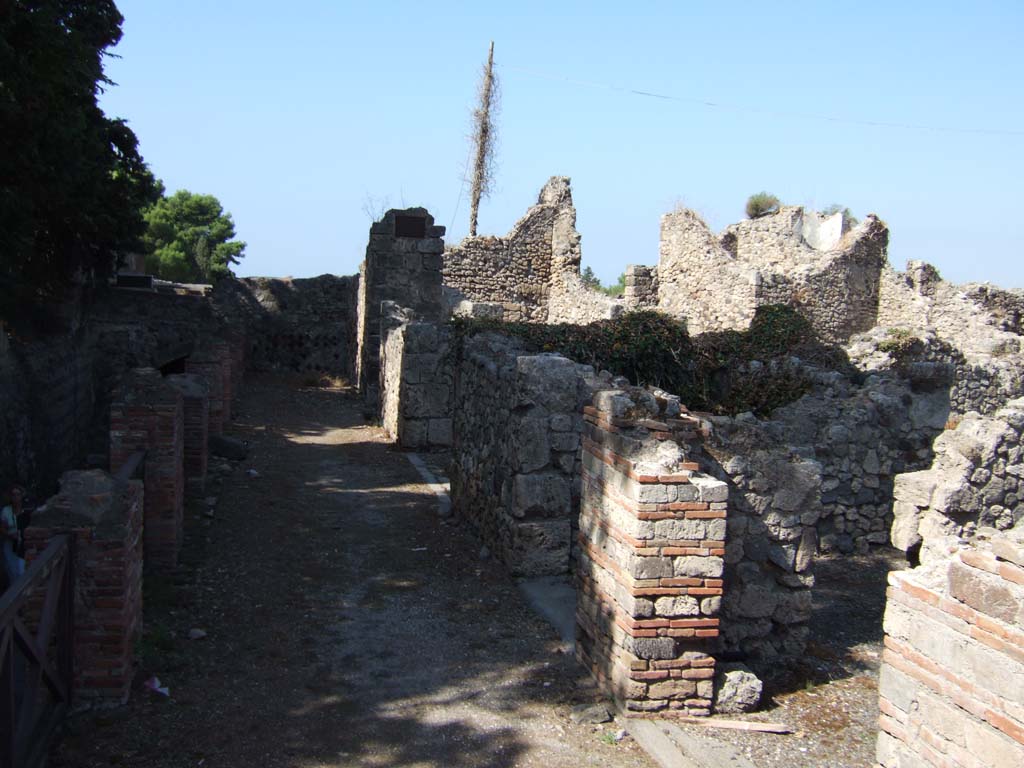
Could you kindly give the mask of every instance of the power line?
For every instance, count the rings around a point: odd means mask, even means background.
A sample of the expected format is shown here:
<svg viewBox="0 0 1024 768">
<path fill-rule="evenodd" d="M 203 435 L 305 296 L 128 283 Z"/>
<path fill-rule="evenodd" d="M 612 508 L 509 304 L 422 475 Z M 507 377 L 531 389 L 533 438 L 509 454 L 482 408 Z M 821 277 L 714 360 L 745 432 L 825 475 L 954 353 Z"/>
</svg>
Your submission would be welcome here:
<svg viewBox="0 0 1024 768">
<path fill-rule="evenodd" d="M 543 78 L 591 88 L 597 88 L 644 97 L 685 103 L 709 108 L 784 118 L 793 118 L 869 127 L 981 135 L 1024 136 L 1024 130 L 969 127 L 937 126 L 886 121 L 846 118 L 830 115 L 772 110 L 689 97 L 658 93 L 627 87 L 573 78 L 559 74 L 511 65 L 500 65 L 505 69 Z"/>
</svg>

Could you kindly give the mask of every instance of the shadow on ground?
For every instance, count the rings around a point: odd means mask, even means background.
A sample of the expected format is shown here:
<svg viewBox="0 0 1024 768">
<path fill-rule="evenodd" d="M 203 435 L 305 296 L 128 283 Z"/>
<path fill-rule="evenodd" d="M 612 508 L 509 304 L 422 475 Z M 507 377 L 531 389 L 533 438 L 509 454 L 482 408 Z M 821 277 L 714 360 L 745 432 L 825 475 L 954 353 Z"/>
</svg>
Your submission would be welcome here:
<svg viewBox="0 0 1024 768">
<path fill-rule="evenodd" d="M 138 688 L 128 706 L 105 713 L 85 713 L 72 720 L 63 739 L 51 751 L 50 766 L 453 766 L 650 766 L 648 759 L 630 739 L 615 746 L 598 727 L 571 722 L 570 706 L 598 698 L 551 628 L 529 610 L 506 573 L 493 561 L 479 559 L 480 545 L 467 531 L 437 519 L 436 500 L 408 461 L 359 418 L 361 403 L 340 390 L 289 390 L 268 377 L 250 381 L 231 432 L 250 441 L 252 455 L 207 494 L 219 496 L 211 518 L 197 501 L 190 507 L 183 565 L 175 575 L 148 578 L 139 682 L 154 674 L 171 689 L 169 698 Z M 206 631 L 204 639 L 188 640 L 191 628 Z"/>
</svg>

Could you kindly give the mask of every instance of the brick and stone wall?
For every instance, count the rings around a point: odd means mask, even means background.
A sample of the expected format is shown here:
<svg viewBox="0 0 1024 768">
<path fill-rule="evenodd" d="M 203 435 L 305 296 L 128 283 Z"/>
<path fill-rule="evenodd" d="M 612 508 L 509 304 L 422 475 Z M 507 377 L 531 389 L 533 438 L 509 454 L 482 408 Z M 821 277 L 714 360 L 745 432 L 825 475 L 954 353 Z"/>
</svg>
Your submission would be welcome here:
<svg viewBox="0 0 1024 768">
<path fill-rule="evenodd" d="M 188 374 L 197 376 L 206 385 L 208 394 L 208 434 L 222 435 L 230 420 L 233 380 L 231 371 L 232 359 L 230 346 L 225 342 L 212 339 L 205 339 L 185 360 L 185 370 Z"/>
<path fill-rule="evenodd" d="M 379 406 L 381 369 L 380 364 L 381 347 L 391 324 L 382 333 L 382 321 L 387 321 L 382 309 L 386 302 L 403 309 L 414 319 L 426 321 L 439 321 L 443 313 L 441 269 L 445 227 L 435 225 L 433 217 L 423 207 L 401 210 L 389 210 L 380 221 L 371 226 L 365 259 L 361 267 L 358 292 L 357 345 L 355 376 L 359 389 L 373 406 Z"/>
<path fill-rule="evenodd" d="M 166 383 L 179 391 L 183 399 L 183 465 L 187 489 L 194 493 L 200 493 L 204 488 L 208 465 L 209 407 L 209 389 L 204 379 L 194 374 L 174 374 L 166 377 Z"/>
<path fill-rule="evenodd" d="M 728 500 L 727 484 L 699 472 L 699 464 L 691 459 L 691 446 L 701 427 L 700 421 L 681 412 L 678 399 L 635 389 L 597 391 L 593 406 L 585 409 L 579 561 L 577 571 L 577 652 L 581 661 L 628 711 L 642 713 L 707 715 L 711 713 L 722 600 Z"/>
<path fill-rule="evenodd" d="M 60 492 L 33 514 L 33 524 L 25 532 L 26 556 L 29 563 L 42 552 L 55 535 L 68 533 L 74 538 L 75 590 L 74 696 L 78 704 L 99 705 L 117 705 L 127 701 L 135 672 L 134 648 L 142 627 L 143 490 L 140 483 L 120 481 L 101 470 L 66 472 L 60 480 Z"/>
<path fill-rule="evenodd" d="M 576 215 L 572 200 L 569 178 L 553 176 L 541 190 L 538 200 L 504 237 L 482 236 L 468 238 L 444 251 L 444 286 L 458 291 L 468 301 L 501 305 L 503 309 L 503 319 L 507 321 L 584 323 L 614 316 L 621 311 L 622 303 L 584 285 L 580 277 L 581 246 L 580 236 L 575 227 Z"/>
<path fill-rule="evenodd" d="M 891 573 L 884 624 L 885 644 L 879 683 L 880 730 L 877 745 L 877 761 L 882 768 L 925 765 L 946 768 L 1013 768 L 1024 764 L 1024 536 L 997 535 L 959 550 L 950 558 L 908 571 Z"/>
<path fill-rule="evenodd" d="M 182 538 L 185 481 L 184 458 L 185 435 L 183 398 L 180 391 L 166 382 L 155 369 L 137 369 L 127 376 L 112 398 L 110 421 L 110 453 L 112 468 L 120 468 L 134 452 L 145 451 L 145 513 L 144 536 L 146 566 L 156 571 L 165 571 L 175 567 Z"/>
<path fill-rule="evenodd" d="M 717 237 L 694 211 L 683 209 L 662 216 L 658 285 L 660 309 L 686 320 L 691 333 L 748 327 L 757 307 L 774 304 L 792 305 L 809 319 L 817 332 L 826 341 L 841 342 L 877 324 L 880 274 L 886 262 L 888 228 L 872 215 L 850 232 L 843 232 L 841 213 L 828 217 L 789 205 L 778 212 L 729 226 Z"/>
<path fill-rule="evenodd" d="M 453 511 L 476 529 L 486 546 L 516 575 L 531 576 L 568 573 L 575 514 L 578 510 L 579 447 L 583 404 L 590 399 L 585 378 L 593 370 L 557 355 L 524 353 L 510 338 L 482 333 L 467 340 L 455 373 L 454 441 L 451 474 Z"/>
<path fill-rule="evenodd" d="M 454 379 L 454 351 L 452 345 L 452 332 L 449 326 L 430 323 L 408 323 L 391 330 L 382 349 L 382 425 L 390 438 L 404 449 L 446 448 L 452 446 Z"/>
</svg>

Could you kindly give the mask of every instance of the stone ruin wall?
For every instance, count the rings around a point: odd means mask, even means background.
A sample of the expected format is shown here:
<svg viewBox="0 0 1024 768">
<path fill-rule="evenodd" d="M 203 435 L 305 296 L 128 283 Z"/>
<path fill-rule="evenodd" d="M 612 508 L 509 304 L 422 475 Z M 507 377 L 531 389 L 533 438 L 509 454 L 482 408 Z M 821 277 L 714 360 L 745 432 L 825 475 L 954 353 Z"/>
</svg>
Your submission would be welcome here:
<svg viewBox="0 0 1024 768">
<path fill-rule="evenodd" d="M 452 446 L 455 361 L 451 327 L 442 324 L 413 322 L 401 325 L 388 333 L 381 354 L 383 388 L 381 402 L 382 426 L 389 437 L 403 449 L 414 450 L 448 449 Z"/>
<path fill-rule="evenodd" d="M 775 213 L 729 226 L 717 237 L 694 211 L 683 209 L 662 216 L 658 271 L 659 309 L 686 320 L 691 333 L 747 328 L 758 307 L 774 304 L 793 306 L 806 316 L 824 341 L 845 342 L 855 333 L 868 330 L 877 323 L 880 271 L 886 260 L 888 229 L 872 215 L 852 231 L 844 232 L 841 213 L 828 217 L 790 205 Z"/>
<path fill-rule="evenodd" d="M 575 227 L 576 215 L 572 200 L 569 178 L 553 176 L 541 190 L 538 200 L 504 237 L 484 236 L 468 237 L 456 246 L 449 246 L 444 255 L 443 279 L 446 287 L 453 289 L 470 301 L 501 306 L 503 319 L 510 322 L 585 323 L 614 316 L 621 308 L 620 302 L 585 286 L 580 278 L 581 245 L 580 236 Z"/>
<path fill-rule="evenodd" d="M 390 209 L 380 221 L 371 225 L 365 260 L 361 267 L 358 292 L 357 341 L 355 364 L 355 382 L 370 404 L 378 408 L 381 394 L 381 350 L 389 330 L 401 324 L 403 317 L 429 321 L 440 320 L 443 312 L 442 291 L 442 262 L 444 227 L 435 225 L 433 217 L 423 207 L 401 210 Z M 397 313 L 393 320 L 390 313 Z"/>
<path fill-rule="evenodd" d="M 254 277 L 224 280 L 214 287 L 212 299 L 219 315 L 236 324 L 244 324 L 251 340 L 249 367 L 255 371 L 316 372 L 352 378 L 356 346 L 358 276 L 343 277 L 322 275 L 314 278 L 280 278 Z"/>
<path fill-rule="evenodd" d="M 920 359 L 947 365 L 953 370 L 950 396 L 952 413 L 959 415 L 971 410 L 990 415 L 1009 400 L 1024 394 L 1024 358 L 1021 354 L 1020 318 L 1024 309 L 1024 294 L 1019 291 L 1007 291 L 984 284 L 955 285 L 941 279 L 936 269 L 929 264 L 911 261 L 903 274 L 887 267 L 882 274 L 879 325 L 920 337 L 926 346 Z"/>
<path fill-rule="evenodd" d="M 477 531 L 485 545 L 516 575 L 533 576 L 563 574 L 569 572 L 571 549 L 579 507 L 579 451 L 583 404 L 590 397 L 583 377 L 588 369 L 557 355 L 524 353 L 511 338 L 490 334 L 480 334 L 467 340 L 455 371 L 455 401 L 453 454 L 451 472 L 453 511 Z"/>
</svg>

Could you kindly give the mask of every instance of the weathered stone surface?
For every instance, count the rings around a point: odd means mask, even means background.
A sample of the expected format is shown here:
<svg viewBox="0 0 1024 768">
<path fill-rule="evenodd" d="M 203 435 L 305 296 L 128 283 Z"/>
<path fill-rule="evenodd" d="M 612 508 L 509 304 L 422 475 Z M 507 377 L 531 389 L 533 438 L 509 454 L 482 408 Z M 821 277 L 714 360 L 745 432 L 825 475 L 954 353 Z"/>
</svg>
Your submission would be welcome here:
<svg viewBox="0 0 1024 768">
<path fill-rule="evenodd" d="M 753 711 L 759 705 L 762 692 L 762 681 L 742 663 L 720 664 L 715 679 L 714 711 L 719 714 L 735 714 Z"/>
</svg>

